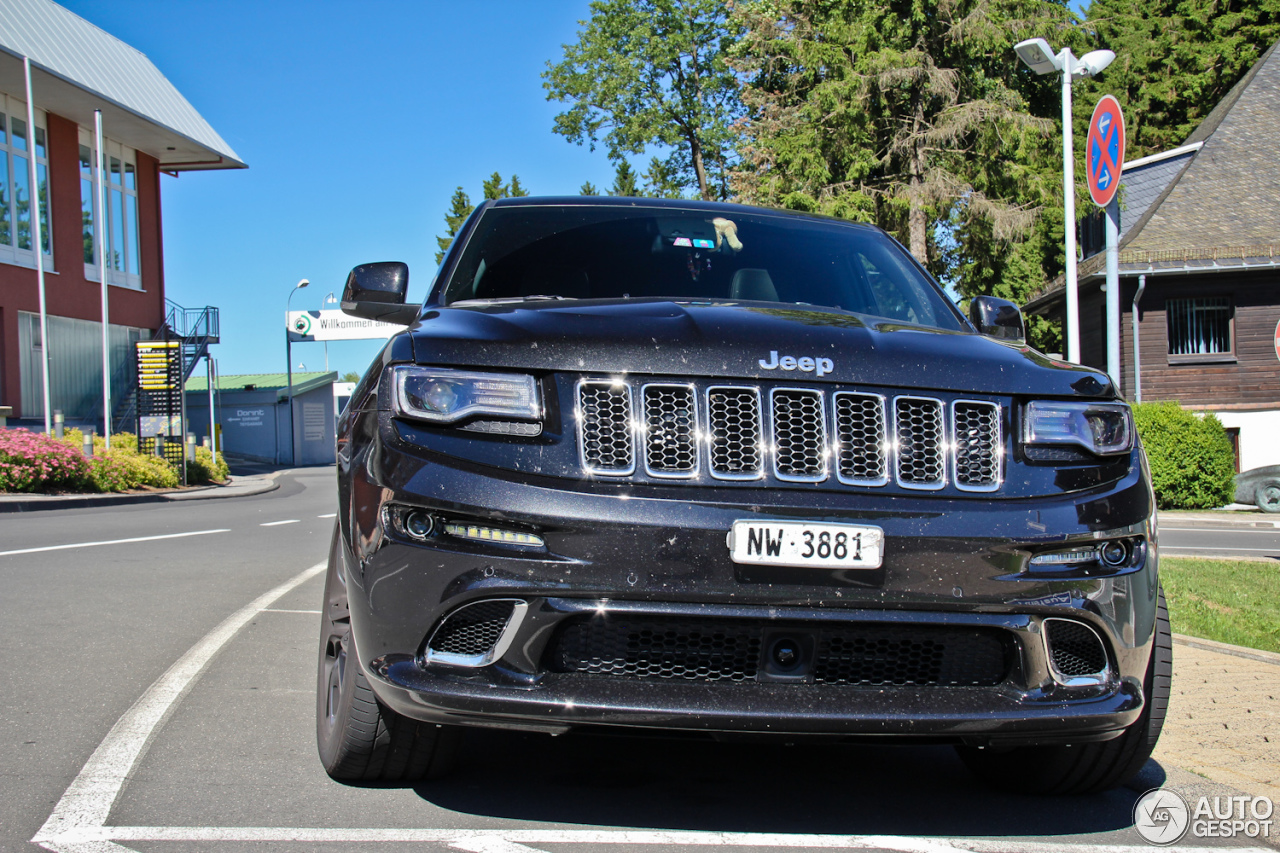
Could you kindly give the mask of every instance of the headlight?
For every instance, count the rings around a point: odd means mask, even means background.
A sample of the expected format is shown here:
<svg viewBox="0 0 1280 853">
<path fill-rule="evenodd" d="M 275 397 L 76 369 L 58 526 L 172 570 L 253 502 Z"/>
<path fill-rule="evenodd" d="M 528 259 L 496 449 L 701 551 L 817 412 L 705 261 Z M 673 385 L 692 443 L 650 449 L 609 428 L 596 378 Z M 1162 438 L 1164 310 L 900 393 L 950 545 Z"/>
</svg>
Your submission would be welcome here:
<svg viewBox="0 0 1280 853">
<path fill-rule="evenodd" d="M 1099 455 L 1115 455 L 1130 452 L 1134 443 L 1134 430 L 1131 411 L 1128 404 L 1043 401 L 1035 401 L 1028 404 L 1025 411 L 1023 438 L 1026 445 L 1048 445 L 1077 444 Z"/>
<path fill-rule="evenodd" d="M 483 415 L 532 420 L 540 420 L 542 412 L 534 377 L 525 375 L 472 372 L 406 365 L 393 367 L 395 411 L 398 415 L 438 423 L 452 423 L 473 415 Z"/>
</svg>

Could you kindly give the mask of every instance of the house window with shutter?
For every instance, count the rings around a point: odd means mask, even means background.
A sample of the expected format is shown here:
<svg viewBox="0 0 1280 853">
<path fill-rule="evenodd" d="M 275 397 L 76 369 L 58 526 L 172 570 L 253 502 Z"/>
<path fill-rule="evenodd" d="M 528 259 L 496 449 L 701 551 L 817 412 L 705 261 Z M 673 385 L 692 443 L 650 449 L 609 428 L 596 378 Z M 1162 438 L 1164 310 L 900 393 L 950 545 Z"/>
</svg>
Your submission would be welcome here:
<svg viewBox="0 0 1280 853">
<path fill-rule="evenodd" d="M 1234 309 L 1231 298 L 1224 296 L 1166 300 L 1166 313 L 1169 362 L 1226 361 L 1234 360 L 1233 331 Z"/>
</svg>

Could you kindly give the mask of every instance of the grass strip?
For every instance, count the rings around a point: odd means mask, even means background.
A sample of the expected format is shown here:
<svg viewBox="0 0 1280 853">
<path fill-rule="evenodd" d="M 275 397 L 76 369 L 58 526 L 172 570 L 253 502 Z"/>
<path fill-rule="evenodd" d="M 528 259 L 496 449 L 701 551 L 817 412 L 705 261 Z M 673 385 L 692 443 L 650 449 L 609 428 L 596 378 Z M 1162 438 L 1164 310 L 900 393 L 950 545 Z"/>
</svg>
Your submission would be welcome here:
<svg viewBox="0 0 1280 853">
<path fill-rule="evenodd" d="M 1168 604 L 1172 630 L 1176 633 L 1273 652 L 1280 652 L 1280 562 L 1164 557 L 1160 561 L 1160 575 Z"/>
</svg>

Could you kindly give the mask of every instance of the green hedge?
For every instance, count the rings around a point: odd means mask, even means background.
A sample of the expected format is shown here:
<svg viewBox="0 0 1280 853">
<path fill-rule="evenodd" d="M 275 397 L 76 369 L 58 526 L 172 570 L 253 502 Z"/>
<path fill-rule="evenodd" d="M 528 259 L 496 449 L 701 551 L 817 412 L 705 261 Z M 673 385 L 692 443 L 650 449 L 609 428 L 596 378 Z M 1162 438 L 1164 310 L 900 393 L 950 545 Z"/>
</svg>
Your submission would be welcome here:
<svg viewBox="0 0 1280 853">
<path fill-rule="evenodd" d="M 113 434 L 111 450 L 107 450 L 103 436 L 94 436 L 94 456 L 86 459 L 82 453 L 84 435 L 79 429 L 70 428 L 65 431 L 63 439 L 19 429 L 0 430 L 0 492 L 120 492 L 143 488 L 177 488 L 181 482 L 179 469 L 162 458 L 138 452 L 136 436 L 126 433 Z M 227 463 L 221 457 L 216 464 L 209 449 L 197 446 L 194 461 L 187 463 L 187 475 L 190 486 L 226 481 L 229 475 Z"/>
<path fill-rule="evenodd" d="M 1139 403 L 1133 406 L 1136 425 L 1149 461 L 1157 504 L 1160 509 L 1203 509 L 1223 506 L 1234 499 L 1235 460 L 1232 447 L 1222 424 L 1213 414 L 1194 413 L 1184 409 L 1175 402 Z"/>
</svg>

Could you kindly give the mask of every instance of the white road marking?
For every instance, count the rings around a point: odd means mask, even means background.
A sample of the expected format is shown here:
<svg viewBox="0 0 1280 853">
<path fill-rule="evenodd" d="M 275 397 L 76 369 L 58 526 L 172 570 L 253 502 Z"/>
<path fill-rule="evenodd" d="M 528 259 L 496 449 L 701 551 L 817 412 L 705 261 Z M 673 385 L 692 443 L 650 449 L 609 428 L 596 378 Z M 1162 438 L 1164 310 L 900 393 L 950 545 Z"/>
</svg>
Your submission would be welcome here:
<svg viewBox="0 0 1280 853">
<path fill-rule="evenodd" d="M 265 608 L 260 612 L 275 613 L 307 614 L 318 615 L 324 611 L 318 610 L 301 610 L 285 609 Z"/>
<path fill-rule="evenodd" d="M 296 519 L 288 519 L 286 520 L 282 520 L 264 523 L 260 524 L 260 526 L 268 527 L 296 523 L 300 521 Z"/>
<path fill-rule="evenodd" d="M 30 548 L 0 552 L 0 556 L 16 555 L 108 545 L 133 543 L 180 538 L 228 532 L 230 529 L 213 529 L 199 531 L 112 540 L 97 541 Z"/>
<path fill-rule="evenodd" d="M 330 514 L 325 514 L 317 516 L 319 518 L 335 518 L 337 513 L 328 513 Z"/>
<path fill-rule="evenodd" d="M 255 616 L 289 592 L 324 570 L 326 564 L 322 562 L 310 567 L 284 583 L 260 596 L 230 616 L 198 642 L 153 683 L 112 728 L 65 792 L 46 822 L 32 840 L 49 850 L 64 853 L 94 853 L 95 847 L 60 846 L 65 836 L 101 831 L 113 805 L 134 766 L 178 702 L 185 696 L 212 658 Z M 66 837 L 71 843 L 109 839 Z M 118 848 L 112 846 L 95 848 L 102 853 Z"/>
<path fill-rule="evenodd" d="M 1057 841 L 1022 841 L 998 839 L 857 835 L 835 835 L 668 830 L 546 829 L 507 830 L 247 827 L 198 827 L 98 826 L 67 832 L 55 840 L 60 846 L 42 843 L 47 849 L 65 853 L 110 848 L 90 847 L 114 841 L 205 842 L 390 843 L 438 843 L 462 850 L 511 853 L 532 849 L 522 845 L 575 844 L 620 845 L 630 848 L 644 845 L 686 847 L 771 847 L 801 849 L 878 849 L 911 853 L 1112 853 L 1152 853 L 1149 845 L 1076 844 Z M 1221 853 L 1222 847 L 1170 846 L 1161 849 L 1175 853 Z M 1229 848 L 1240 853 L 1275 853 L 1264 848 Z"/>
</svg>

